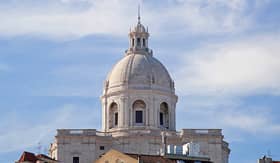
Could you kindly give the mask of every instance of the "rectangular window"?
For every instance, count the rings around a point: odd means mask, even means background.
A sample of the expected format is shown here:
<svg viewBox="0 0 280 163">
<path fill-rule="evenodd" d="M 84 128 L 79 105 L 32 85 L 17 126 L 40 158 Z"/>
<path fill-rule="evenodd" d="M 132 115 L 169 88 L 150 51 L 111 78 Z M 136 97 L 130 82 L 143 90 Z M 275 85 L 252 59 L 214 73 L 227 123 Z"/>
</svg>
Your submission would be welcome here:
<svg viewBox="0 0 280 163">
<path fill-rule="evenodd" d="M 139 123 L 143 123 L 143 111 L 137 111 L 135 112 L 136 116 L 136 121 L 134 122 Z"/>
<path fill-rule="evenodd" d="M 147 46 L 146 45 L 146 42 L 144 38 L 143 40 L 143 47 Z"/>
<path fill-rule="evenodd" d="M 79 163 L 79 157 L 73 157 L 73 163 Z"/>
<path fill-rule="evenodd" d="M 161 111 L 160 116 L 160 125 L 163 125 L 163 113 Z"/>
<path fill-rule="evenodd" d="M 104 146 L 100 146 L 100 150 L 104 150 L 106 148 Z"/>
<path fill-rule="evenodd" d="M 118 113 L 115 113 L 114 122 L 115 126 L 119 125 L 118 124 Z"/>
</svg>

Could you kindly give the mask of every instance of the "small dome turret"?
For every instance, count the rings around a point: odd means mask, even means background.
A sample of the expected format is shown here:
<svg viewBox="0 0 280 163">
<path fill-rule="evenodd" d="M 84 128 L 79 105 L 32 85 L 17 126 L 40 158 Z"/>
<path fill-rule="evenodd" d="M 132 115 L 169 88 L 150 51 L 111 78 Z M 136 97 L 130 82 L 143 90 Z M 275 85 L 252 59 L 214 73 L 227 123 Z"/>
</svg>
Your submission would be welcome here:
<svg viewBox="0 0 280 163">
<path fill-rule="evenodd" d="M 148 29 L 145 28 L 144 25 L 141 24 L 140 17 L 140 13 L 138 17 L 138 22 L 136 26 L 131 29 L 129 33 L 129 48 L 127 51 L 127 53 L 128 55 L 132 53 L 137 52 L 146 53 L 152 55 L 152 51 L 150 49 L 149 51 L 148 42 L 149 36 Z"/>
</svg>

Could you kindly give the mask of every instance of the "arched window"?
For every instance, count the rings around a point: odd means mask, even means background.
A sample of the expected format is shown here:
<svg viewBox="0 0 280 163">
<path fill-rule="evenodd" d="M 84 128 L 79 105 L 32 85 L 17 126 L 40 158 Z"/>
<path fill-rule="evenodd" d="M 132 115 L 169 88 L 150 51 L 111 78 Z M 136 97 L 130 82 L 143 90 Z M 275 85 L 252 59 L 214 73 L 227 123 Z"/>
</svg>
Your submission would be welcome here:
<svg viewBox="0 0 280 163">
<path fill-rule="evenodd" d="M 132 47 L 134 47 L 135 41 L 134 37 L 132 40 Z"/>
<path fill-rule="evenodd" d="M 137 38 L 137 46 L 140 47 L 141 45 L 141 39 L 139 38 Z"/>
<path fill-rule="evenodd" d="M 143 125 L 145 121 L 145 113 L 146 103 L 145 105 L 144 101 L 140 100 L 136 100 L 133 104 L 134 120 L 135 125 Z"/>
<path fill-rule="evenodd" d="M 159 123 L 161 127 L 166 128 L 168 129 L 169 127 L 169 111 L 168 104 L 166 102 L 162 102 L 160 105 L 159 121 Z"/>
<path fill-rule="evenodd" d="M 118 115 L 118 107 L 117 103 L 113 102 L 114 103 L 111 103 L 109 110 L 109 128 L 113 128 L 118 126 L 118 118 L 119 120 Z"/>
<path fill-rule="evenodd" d="M 114 117 L 114 125 L 117 126 L 118 124 L 118 112 L 115 112 Z"/>
</svg>

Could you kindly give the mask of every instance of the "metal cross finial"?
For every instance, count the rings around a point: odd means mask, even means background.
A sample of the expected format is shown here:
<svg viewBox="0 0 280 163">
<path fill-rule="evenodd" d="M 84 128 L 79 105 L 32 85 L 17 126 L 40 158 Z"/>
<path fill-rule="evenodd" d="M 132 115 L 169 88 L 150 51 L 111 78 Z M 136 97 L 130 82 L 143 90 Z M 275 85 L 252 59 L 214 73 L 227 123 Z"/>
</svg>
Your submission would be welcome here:
<svg viewBox="0 0 280 163">
<path fill-rule="evenodd" d="M 141 20 L 140 13 L 140 4 L 138 4 L 138 22 L 140 25 L 140 18 Z"/>
</svg>

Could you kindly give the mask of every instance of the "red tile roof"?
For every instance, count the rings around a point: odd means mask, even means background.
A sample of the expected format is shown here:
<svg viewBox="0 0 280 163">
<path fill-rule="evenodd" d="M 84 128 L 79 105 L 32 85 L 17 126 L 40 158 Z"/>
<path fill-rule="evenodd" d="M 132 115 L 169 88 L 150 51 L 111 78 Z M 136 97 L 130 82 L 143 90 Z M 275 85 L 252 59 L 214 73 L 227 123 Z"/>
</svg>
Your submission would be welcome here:
<svg viewBox="0 0 280 163">
<path fill-rule="evenodd" d="M 28 162 L 36 163 L 37 159 L 38 160 L 34 153 L 32 153 L 24 151 L 19 160 L 17 161 L 19 162 L 30 161 Z"/>
<path fill-rule="evenodd" d="M 46 155 L 42 154 L 35 155 L 34 153 L 24 151 L 20 158 L 17 162 L 19 163 L 27 161 L 32 163 L 36 163 L 37 160 L 42 160 L 46 159 L 47 160 L 51 160 L 55 161 L 57 160 L 53 159 Z"/>
<path fill-rule="evenodd" d="M 46 155 L 42 154 L 39 154 L 35 156 L 40 159 L 40 158 L 44 158 L 50 160 L 54 160 L 54 159 Z"/>
</svg>

